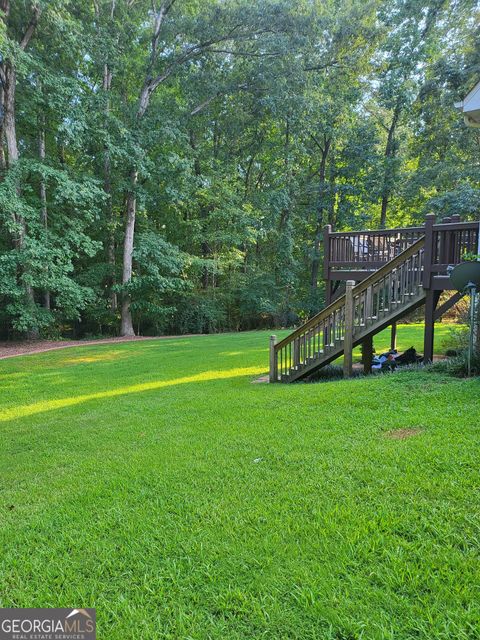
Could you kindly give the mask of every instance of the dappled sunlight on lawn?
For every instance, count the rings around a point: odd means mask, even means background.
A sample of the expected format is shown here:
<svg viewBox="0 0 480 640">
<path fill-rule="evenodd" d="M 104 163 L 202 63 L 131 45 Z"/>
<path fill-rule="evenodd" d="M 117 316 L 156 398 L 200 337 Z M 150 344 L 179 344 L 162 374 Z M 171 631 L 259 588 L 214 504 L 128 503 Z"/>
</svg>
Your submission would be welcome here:
<svg viewBox="0 0 480 640">
<path fill-rule="evenodd" d="M 207 371 L 193 375 L 167 380 L 146 382 L 88 394 L 83 394 L 59 399 L 43 401 L 25 405 L 21 405 L 6 409 L 0 412 L 0 423 L 15 419 L 72 406 L 93 400 L 106 399 L 131 394 L 149 391 L 182 384 L 202 382 L 246 376 L 253 376 L 265 372 L 265 366 L 250 367 L 222 370 Z"/>
<path fill-rule="evenodd" d="M 11 372 L 13 373 L 1 374 L 0 377 L 0 390 L 4 390 L 10 388 L 14 388 L 19 385 L 23 381 L 20 379 L 28 377 L 26 372 Z"/>
<path fill-rule="evenodd" d="M 229 351 L 219 352 L 218 355 L 221 356 L 231 357 L 236 356 L 243 356 L 250 355 L 253 353 L 268 353 L 269 350 L 268 343 L 266 343 L 267 347 L 259 348 L 252 349 L 247 347 L 247 349 L 243 351 Z"/>
<path fill-rule="evenodd" d="M 82 356 L 78 356 L 64 359 L 62 363 L 67 364 L 93 363 L 97 362 L 107 361 L 109 362 L 117 359 L 123 357 L 128 357 L 131 355 L 131 351 L 129 352 L 123 352 L 118 350 L 116 351 L 110 351 L 102 353 Z"/>
<path fill-rule="evenodd" d="M 234 356 L 245 355 L 245 352 L 243 351 L 231 351 L 229 352 L 219 352 L 218 356 Z"/>
<path fill-rule="evenodd" d="M 10 373 L 0 374 L 0 382 L 5 381 L 10 381 L 14 378 L 16 379 L 22 377 L 24 377 L 28 374 L 25 372 L 14 372 Z"/>
</svg>

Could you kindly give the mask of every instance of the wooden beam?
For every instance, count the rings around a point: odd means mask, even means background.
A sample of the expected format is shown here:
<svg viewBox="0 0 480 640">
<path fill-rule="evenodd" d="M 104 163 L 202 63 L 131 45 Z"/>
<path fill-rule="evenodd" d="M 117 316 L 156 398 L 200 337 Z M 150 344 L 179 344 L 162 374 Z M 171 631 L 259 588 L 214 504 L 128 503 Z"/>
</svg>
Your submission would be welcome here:
<svg viewBox="0 0 480 640">
<path fill-rule="evenodd" d="M 391 350 L 396 350 L 397 329 L 397 323 L 393 322 L 391 326 L 391 342 L 390 346 Z"/>
<path fill-rule="evenodd" d="M 457 292 L 451 296 L 448 300 L 441 305 L 435 310 L 434 317 L 435 321 L 439 319 L 452 307 L 464 297 L 464 293 Z"/>
<path fill-rule="evenodd" d="M 355 270 L 355 269 L 367 271 L 373 271 L 380 268 L 388 262 L 388 259 L 373 261 L 360 260 L 339 260 L 341 261 L 334 260 L 329 262 L 329 265 L 332 270 L 335 270 L 335 267 L 341 270 Z"/>
<path fill-rule="evenodd" d="M 270 338 L 270 362 L 269 379 L 270 383 L 278 382 L 277 363 L 277 355 L 275 351 L 275 346 L 277 342 L 277 339 L 275 335 L 271 335 Z"/>
<path fill-rule="evenodd" d="M 325 305 L 327 306 L 331 303 L 332 297 L 332 282 L 330 279 L 326 279 L 325 292 Z"/>
<path fill-rule="evenodd" d="M 331 229 L 332 229 L 331 225 L 325 225 L 323 233 L 323 242 L 324 264 L 324 279 L 328 281 L 328 276 L 330 257 L 330 244 L 329 237 L 331 233 Z"/>
<path fill-rule="evenodd" d="M 431 267 L 433 255 L 433 226 L 435 222 L 435 214 L 427 214 L 425 222 L 425 236 L 424 259 L 423 288 L 430 289 L 431 273 Z"/>
<path fill-rule="evenodd" d="M 433 361 L 434 349 L 434 333 L 435 311 L 440 294 L 440 292 L 429 289 L 426 294 L 425 311 L 424 345 L 424 363 L 429 363 Z"/>
<path fill-rule="evenodd" d="M 447 290 L 452 291 L 456 291 L 456 289 L 448 276 L 434 276 L 431 281 L 431 289 L 438 291 L 443 291 Z"/>
<path fill-rule="evenodd" d="M 362 345 L 362 354 L 363 366 L 364 374 L 371 374 L 372 369 L 373 347 L 373 335 L 369 335 L 363 340 Z"/>
</svg>

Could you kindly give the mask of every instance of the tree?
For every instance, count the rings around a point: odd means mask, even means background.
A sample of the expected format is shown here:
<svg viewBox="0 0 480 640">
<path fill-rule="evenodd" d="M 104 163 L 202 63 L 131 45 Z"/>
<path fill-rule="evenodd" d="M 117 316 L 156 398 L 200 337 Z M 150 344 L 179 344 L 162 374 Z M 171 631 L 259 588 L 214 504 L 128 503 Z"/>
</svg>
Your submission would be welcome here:
<svg viewBox="0 0 480 640">
<path fill-rule="evenodd" d="M 39 2 L 33 1 L 26 12 L 22 12 L 15 22 L 12 19 L 10 0 L 0 0 L 0 13 L 7 36 L 5 42 L 5 52 L 0 61 L 1 104 L 0 127 L 0 140 L 3 148 L 3 139 L 6 144 L 6 156 L 2 153 L 2 163 L 13 172 L 17 171 L 15 166 L 19 159 L 19 151 L 17 138 L 16 115 L 16 103 L 17 65 L 22 53 L 26 50 L 35 32 L 41 14 L 42 8 Z M 12 222 L 9 228 L 14 247 L 20 252 L 24 251 L 26 232 L 26 222 L 21 209 L 14 209 L 11 214 Z M 34 305 L 33 290 L 27 278 L 23 278 L 23 284 L 25 292 L 26 303 L 29 307 Z M 16 194 L 20 199 L 22 191 L 21 181 L 16 180 L 15 187 Z M 29 331 L 33 337 L 37 334 L 36 327 L 30 327 Z"/>
<path fill-rule="evenodd" d="M 293 0 L 208 0 L 202 4 L 194 0 L 25 0 L 0 3 L 0 316 L 2 336 L 108 333 L 208 331 L 295 324 L 321 307 L 324 297 L 321 275 L 323 225 L 329 223 L 340 229 L 417 224 L 427 211 L 477 216 L 479 188 L 478 133 L 465 128 L 452 104 L 467 92 L 478 71 L 478 1 L 398 0 Z"/>
</svg>

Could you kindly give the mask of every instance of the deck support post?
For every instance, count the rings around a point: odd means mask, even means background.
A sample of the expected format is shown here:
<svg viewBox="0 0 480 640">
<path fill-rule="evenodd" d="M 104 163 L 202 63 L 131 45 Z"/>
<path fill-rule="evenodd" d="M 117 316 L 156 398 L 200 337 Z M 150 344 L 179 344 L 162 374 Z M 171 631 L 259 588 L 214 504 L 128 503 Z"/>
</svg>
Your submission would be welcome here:
<svg viewBox="0 0 480 640">
<path fill-rule="evenodd" d="M 275 351 L 275 346 L 277 342 L 277 337 L 274 335 L 270 335 L 270 361 L 269 380 L 270 384 L 278 381 L 277 365 L 277 355 Z"/>
<path fill-rule="evenodd" d="M 332 231 L 332 225 L 325 225 L 323 232 L 323 243 L 324 265 L 324 271 L 323 275 L 325 280 L 329 280 L 329 273 L 330 251 L 330 241 L 329 237 Z"/>
<path fill-rule="evenodd" d="M 372 370 L 373 346 L 373 336 L 369 335 L 363 340 L 362 345 L 362 354 L 363 366 L 364 374 L 371 374 Z"/>
<path fill-rule="evenodd" d="M 391 329 L 391 342 L 390 346 L 391 350 L 396 350 L 397 336 L 397 324 L 396 322 L 392 322 Z"/>
<path fill-rule="evenodd" d="M 465 292 L 456 292 L 446 301 L 441 305 L 436 308 L 434 317 L 435 321 L 440 319 L 448 310 L 463 298 Z"/>
<path fill-rule="evenodd" d="M 332 294 L 332 282 L 328 279 L 326 280 L 325 293 L 325 306 L 329 306 L 331 302 Z"/>
<path fill-rule="evenodd" d="M 427 214 L 425 222 L 425 236 L 424 259 L 423 286 L 424 289 L 430 289 L 431 285 L 431 268 L 433 256 L 433 245 L 434 239 L 433 228 L 435 221 L 435 214 Z"/>
<path fill-rule="evenodd" d="M 440 291 L 437 291 L 429 289 L 426 293 L 425 312 L 424 339 L 424 364 L 430 363 L 433 361 L 434 347 L 434 336 L 435 314 L 436 307 L 440 296 Z"/>
<path fill-rule="evenodd" d="M 327 306 L 331 303 L 332 293 L 332 282 L 330 279 L 330 269 L 329 265 L 330 261 L 330 236 L 332 229 L 331 225 L 325 225 L 323 233 L 323 242 L 324 264 L 323 277 L 326 282 L 325 293 L 325 305 Z"/>
<path fill-rule="evenodd" d="M 353 348 L 353 331 L 354 317 L 353 290 L 355 283 L 354 279 L 346 281 L 345 306 L 345 316 L 344 343 L 344 355 L 343 374 L 345 378 L 351 377 L 353 360 L 352 354 Z"/>
</svg>

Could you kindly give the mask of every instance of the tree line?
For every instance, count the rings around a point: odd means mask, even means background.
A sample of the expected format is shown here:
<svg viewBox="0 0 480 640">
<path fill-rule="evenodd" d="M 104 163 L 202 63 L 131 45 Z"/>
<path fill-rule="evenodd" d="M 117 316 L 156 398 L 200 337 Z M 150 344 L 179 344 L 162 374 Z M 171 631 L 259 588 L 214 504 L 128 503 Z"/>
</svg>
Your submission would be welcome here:
<svg viewBox="0 0 480 640">
<path fill-rule="evenodd" d="M 330 223 L 338 230 L 401 226 L 421 222 L 427 212 L 477 220 L 480 206 L 480 131 L 466 128 L 454 106 L 480 77 L 480 5 L 477 0 L 119 0 L 0 0 L 0 333 L 3 337 L 114 334 L 208 332 L 292 324 L 316 312 L 324 302 L 321 272 L 323 226 Z"/>
</svg>

